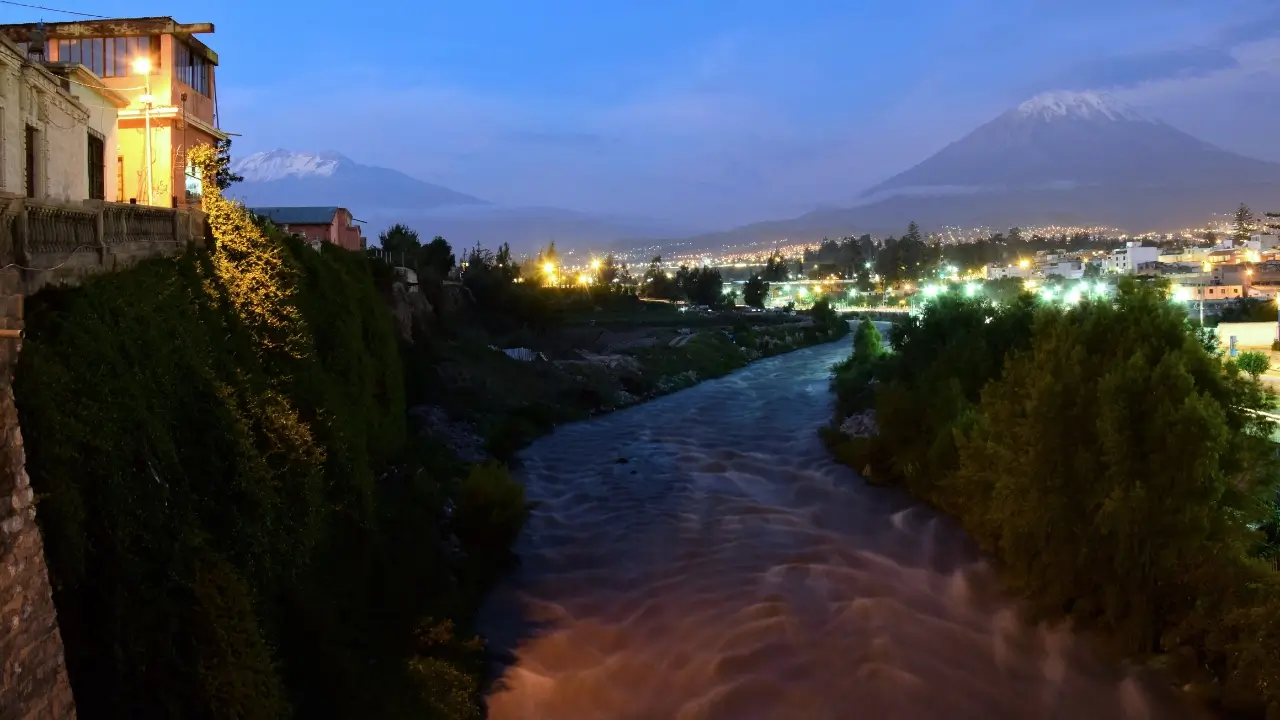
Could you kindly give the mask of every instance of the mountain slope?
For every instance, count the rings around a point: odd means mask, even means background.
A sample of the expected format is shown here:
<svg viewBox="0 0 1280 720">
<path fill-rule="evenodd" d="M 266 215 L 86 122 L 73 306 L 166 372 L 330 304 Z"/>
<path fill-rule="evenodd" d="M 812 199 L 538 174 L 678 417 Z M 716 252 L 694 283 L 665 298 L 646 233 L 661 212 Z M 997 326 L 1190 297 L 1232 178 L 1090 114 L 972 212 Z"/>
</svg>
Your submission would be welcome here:
<svg viewBox="0 0 1280 720">
<path fill-rule="evenodd" d="M 1110 226 L 1134 232 L 1198 227 L 1244 202 L 1256 208 L 1280 207 L 1280 165 L 1230 153 L 1159 121 L 1149 119 L 1104 94 L 1058 92 L 1037 96 L 991 120 L 922 162 L 863 192 L 850 207 L 818 210 L 795 218 L 759 223 L 685 240 L 701 248 L 782 240 L 813 241 L 823 237 L 865 233 L 900 234 L 913 219 L 925 228 L 1032 225 Z"/>
<path fill-rule="evenodd" d="M 359 164 L 337 153 L 313 153 L 273 150 L 252 154 L 232 164 L 233 171 L 243 176 L 244 181 L 233 186 L 228 194 L 253 206 L 335 205 L 349 208 L 358 216 L 366 206 L 393 209 L 424 209 L 451 206 L 486 205 L 486 201 L 437 185 L 416 179 L 396 170 Z"/>
<path fill-rule="evenodd" d="M 1280 166 L 1230 153 L 1158 121 L 1148 119 L 1110 97 L 1093 93 L 1048 93 L 1031 99 L 990 121 L 919 164 L 866 191 L 862 197 L 879 199 L 894 194 L 953 194 L 958 191 L 1058 189 L 1093 186 L 1112 186 L 1124 189 L 1179 186 L 1225 186 L 1280 181 Z"/>
<path fill-rule="evenodd" d="M 337 153 L 277 150 L 256 153 L 233 163 L 232 169 L 245 179 L 229 188 L 228 195 L 250 206 L 339 206 L 348 208 L 364 225 L 364 235 L 372 239 L 392 224 L 404 223 L 426 237 L 444 235 L 459 252 L 478 243 L 491 249 L 506 241 L 517 254 L 533 252 L 553 239 L 564 249 L 580 246 L 598 246 L 624 238 L 663 236 L 690 232 L 688 228 L 650 219 L 598 215 L 544 207 L 505 207 L 414 178 L 395 170 L 359 164 Z"/>
</svg>

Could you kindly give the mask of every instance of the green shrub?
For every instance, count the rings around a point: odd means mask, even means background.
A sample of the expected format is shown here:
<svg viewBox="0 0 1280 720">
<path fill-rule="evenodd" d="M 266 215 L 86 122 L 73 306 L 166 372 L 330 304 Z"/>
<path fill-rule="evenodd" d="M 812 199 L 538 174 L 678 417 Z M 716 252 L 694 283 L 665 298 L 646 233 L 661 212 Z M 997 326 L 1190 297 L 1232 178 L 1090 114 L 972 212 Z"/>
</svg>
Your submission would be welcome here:
<svg viewBox="0 0 1280 720">
<path fill-rule="evenodd" d="M 1235 361 L 1240 370 L 1248 374 L 1255 379 L 1268 371 L 1270 367 L 1270 358 L 1265 354 L 1261 352 L 1242 352 L 1237 357 Z"/>
<path fill-rule="evenodd" d="M 460 486 L 452 517 L 452 528 L 465 548 L 477 551 L 483 556 L 504 553 L 517 539 L 531 508 L 525 498 L 524 486 L 511 478 L 507 468 L 499 463 L 492 462 L 472 467 Z"/>
<path fill-rule="evenodd" d="M 853 359 L 864 364 L 884 354 L 883 338 L 874 323 L 868 318 L 863 318 L 859 324 L 853 339 Z"/>
</svg>

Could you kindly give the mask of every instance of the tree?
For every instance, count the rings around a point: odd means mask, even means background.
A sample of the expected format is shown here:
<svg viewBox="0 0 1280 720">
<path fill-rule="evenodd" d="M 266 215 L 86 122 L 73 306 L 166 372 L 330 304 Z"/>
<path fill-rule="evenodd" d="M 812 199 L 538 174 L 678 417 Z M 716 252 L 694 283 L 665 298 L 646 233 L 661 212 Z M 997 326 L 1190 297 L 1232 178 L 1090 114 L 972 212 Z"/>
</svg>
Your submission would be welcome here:
<svg viewBox="0 0 1280 720">
<path fill-rule="evenodd" d="M 743 299 L 746 306 L 763 309 L 768 295 L 770 284 L 759 275 L 755 274 L 748 279 L 743 288 Z"/>
<path fill-rule="evenodd" d="M 922 243 L 923 239 L 919 228 L 916 222 L 911 221 L 908 226 L 907 233 L 901 238 L 905 241 L 909 241 L 917 243 Z"/>
<path fill-rule="evenodd" d="M 816 326 L 826 329 L 833 329 L 837 327 L 839 323 L 843 322 L 826 297 L 822 297 L 815 301 L 809 311 L 810 315 Z"/>
<path fill-rule="evenodd" d="M 215 157 L 216 170 L 215 175 L 215 183 L 219 190 L 225 191 L 234 183 L 243 181 L 244 177 L 234 173 L 231 168 L 231 159 L 230 154 L 231 140 L 227 138 L 216 142 L 215 147 L 216 152 Z"/>
<path fill-rule="evenodd" d="M 723 280 L 718 270 L 708 267 L 690 268 L 682 265 L 677 271 L 675 281 L 680 292 L 692 303 L 699 305 L 715 306 L 723 303 Z"/>
<path fill-rule="evenodd" d="M 1234 214 L 1233 225 L 1233 239 L 1237 245 L 1243 245 L 1257 229 L 1257 221 L 1249 207 L 1242 202 Z"/>
<path fill-rule="evenodd" d="M 1009 244 L 1021 243 L 1024 239 L 1022 229 L 1016 226 L 1009 229 L 1007 240 Z"/>
<path fill-rule="evenodd" d="M 1270 368 L 1270 360 L 1268 356 L 1261 352 L 1248 351 L 1240 353 L 1236 359 L 1236 364 L 1240 370 L 1248 374 L 1255 380 L 1256 380 Z"/>
<path fill-rule="evenodd" d="M 674 279 L 667 275 L 661 266 L 662 256 L 655 256 L 652 260 L 644 275 L 641 291 L 641 295 L 648 298 L 668 300 L 677 300 L 680 296 L 680 288 Z"/>
<path fill-rule="evenodd" d="M 885 353 L 882 336 L 875 324 L 868 318 L 864 317 L 858 326 L 853 339 L 853 357 L 856 362 L 865 363 L 878 357 Z"/>
<path fill-rule="evenodd" d="M 398 223 L 380 233 L 379 238 L 380 247 L 388 254 L 388 261 L 394 265 L 411 266 L 416 266 L 416 261 L 421 245 L 418 233 L 404 224 Z"/>
<path fill-rule="evenodd" d="M 451 246 L 442 236 L 435 236 L 432 241 L 422 248 L 420 255 L 420 269 L 430 269 L 442 276 L 446 275 L 455 267 L 456 261 Z"/>
<path fill-rule="evenodd" d="M 612 287 L 615 282 L 622 282 L 627 274 L 627 269 L 625 265 L 618 264 L 614 255 L 609 253 L 601 265 L 598 272 L 598 282 L 607 287 Z"/>
<path fill-rule="evenodd" d="M 776 251 L 769 256 L 763 272 L 762 276 L 765 281 L 772 282 L 782 282 L 787 280 L 787 264 L 784 258 Z"/>
</svg>

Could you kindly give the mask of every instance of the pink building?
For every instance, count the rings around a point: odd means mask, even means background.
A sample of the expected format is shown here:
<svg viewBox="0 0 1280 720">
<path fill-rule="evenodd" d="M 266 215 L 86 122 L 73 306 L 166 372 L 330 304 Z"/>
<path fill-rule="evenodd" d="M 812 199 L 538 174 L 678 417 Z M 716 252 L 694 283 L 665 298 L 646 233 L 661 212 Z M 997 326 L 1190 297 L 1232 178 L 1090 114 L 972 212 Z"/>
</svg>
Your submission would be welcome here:
<svg viewBox="0 0 1280 720">
<path fill-rule="evenodd" d="M 302 236 L 313 243 L 328 242 L 348 250 L 362 251 L 367 243 L 350 211 L 340 207 L 256 207 L 248 209 L 254 214 L 268 219 L 282 230 Z"/>
</svg>

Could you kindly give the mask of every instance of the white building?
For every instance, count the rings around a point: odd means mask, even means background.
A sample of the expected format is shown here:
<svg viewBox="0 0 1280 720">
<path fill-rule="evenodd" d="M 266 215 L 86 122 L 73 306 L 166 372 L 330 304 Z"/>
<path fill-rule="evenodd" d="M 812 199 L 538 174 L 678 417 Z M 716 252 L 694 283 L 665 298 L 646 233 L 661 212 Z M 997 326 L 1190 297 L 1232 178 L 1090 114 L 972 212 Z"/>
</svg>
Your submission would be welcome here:
<svg viewBox="0 0 1280 720">
<path fill-rule="evenodd" d="M 1135 274 L 1140 266 L 1147 263 L 1159 263 L 1160 251 L 1158 247 L 1145 247 L 1136 242 L 1131 241 L 1127 243 L 1125 247 L 1113 250 L 1104 262 L 1104 270 L 1115 273 L 1124 274 Z"/>
<path fill-rule="evenodd" d="M 1254 234 L 1244 243 L 1245 247 L 1257 252 L 1263 252 L 1273 250 L 1280 246 L 1280 236 L 1272 234 Z"/>
<path fill-rule="evenodd" d="M 1070 280 L 1081 279 L 1084 275 L 1085 264 L 1079 260 L 1057 260 L 1053 262 L 1045 264 L 1040 270 L 1040 274 L 1044 277 L 1051 277 L 1055 276 Z"/>
<path fill-rule="evenodd" d="M 990 280 L 1009 278 L 1026 278 L 1030 276 L 1031 271 L 1029 267 L 1023 267 L 1020 265 L 1010 265 L 990 264 L 985 267 L 985 279 Z"/>
<path fill-rule="evenodd" d="M 0 191 L 45 201 L 72 204 L 91 199 L 115 201 L 116 176 L 107 169 L 114 166 L 117 109 L 124 105 L 124 98 L 114 91 L 102 89 L 101 80 L 78 64 L 50 68 L 29 60 L 23 51 L 8 39 L 0 37 Z"/>
</svg>

